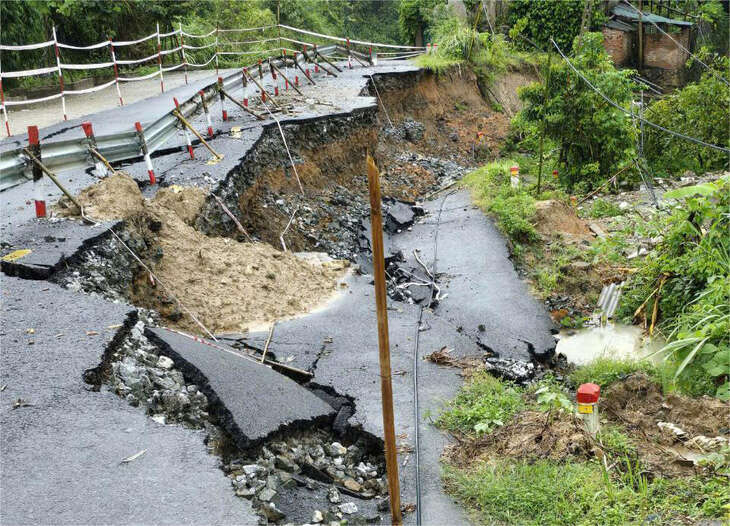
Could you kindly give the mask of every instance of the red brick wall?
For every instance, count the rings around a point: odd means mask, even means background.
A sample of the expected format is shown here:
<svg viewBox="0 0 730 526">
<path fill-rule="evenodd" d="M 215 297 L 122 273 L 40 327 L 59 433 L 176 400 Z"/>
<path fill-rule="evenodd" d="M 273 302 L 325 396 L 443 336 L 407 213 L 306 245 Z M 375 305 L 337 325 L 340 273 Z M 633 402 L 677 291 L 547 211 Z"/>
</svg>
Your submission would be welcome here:
<svg viewBox="0 0 730 526">
<path fill-rule="evenodd" d="M 602 31 L 604 38 L 604 46 L 616 66 L 624 66 L 632 63 L 632 33 L 604 27 Z"/>
<path fill-rule="evenodd" d="M 657 31 L 650 33 L 646 27 L 644 34 L 644 66 L 665 69 L 682 69 L 689 56 L 683 51 L 669 38 L 663 34 Z M 683 29 L 678 33 L 669 32 L 676 41 L 682 44 L 685 48 L 689 49 L 689 29 Z"/>
</svg>

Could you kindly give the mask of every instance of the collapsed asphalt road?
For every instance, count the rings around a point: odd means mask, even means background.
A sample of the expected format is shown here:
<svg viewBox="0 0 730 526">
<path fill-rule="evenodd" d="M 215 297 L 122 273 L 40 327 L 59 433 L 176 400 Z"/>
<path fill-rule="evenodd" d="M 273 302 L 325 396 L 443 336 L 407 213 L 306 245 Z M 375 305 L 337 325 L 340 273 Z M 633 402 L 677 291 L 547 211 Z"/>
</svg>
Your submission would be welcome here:
<svg viewBox="0 0 730 526">
<path fill-rule="evenodd" d="M 3 278 L 3 294 L 18 300 L 4 303 L 3 349 L 13 350 L 2 355 L 3 434 L 2 457 L 13 465 L 3 469 L 3 484 L 21 487 L 6 508 L 18 522 L 48 522 L 53 509 L 65 506 L 56 522 L 160 522 L 161 513 L 172 522 L 206 523 L 211 522 L 256 523 L 252 508 L 267 499 L 249 501 L 253 479 L 239 487 L 238 461 L 221 460 L 223 472 L 205 451 L 202 433 L 155 422 L 106 391 L 105 383 L 83 384 L 82 373 L 97 366 L 116 344 L 108 341 L 120 328 L 109 328 L 104 340 L 83 330 L 58 353 L 51 338 L 28 344 L 24 330 L 43 326 L 43 338 L 87 327 L 92 332 L 126 323 L 134 309 L 63 289 L 45 282 Z M 439 304 L 432 309 L 403 301 L 389 301 L 396 416 L 404 504 L 419 502 L 423 524 L 460 524 L 467 520 L 441 488 L 439 456 L 448 439 L 430 424 L 425 415 L 438 413 L 442 402 L 452 397 L 462 381 L 456 371 L 422 359 L 446 345 L 455 357 L 492 355 L 526 362 L 549 353 L 554 346 L 548 314 L 530 296 L 511 265 L 503 238 L 463 192 L 445 194 L 423 205 L 427 215 L 417 218 L 397 203 L 387 246 L 403 254 L 402 266 L 433 274 L 439 288 Z M 323 310 L 276 324 L 268 350 L 269 357 L 312 374 L 291 380 L 237 355 L 151 329 L 147 333 L 163 355 L 167 353 L 188 382 L 207 395 L 209 411 L 240 448 L 261 444 L 283 431 L 310 426 L 331 427 L 347 445 L 348 454 L 331 456 L 330 477 L 355 468 L 356 463 L 343 460 L 358 443 L 376 443 L 382 435 L 376 326 L 371 276 L 351 275 L 340 297 Z M 192 185 L 215 189 L 236 212 L 241 181 L 250 184 L 257 175 L 254 163 L 288 165 L 286 157 L 272 158 L 280 145 L 275 123 L 269 121 L 266 128 L 231 110 L 232 118 L 211 144 L 226 155 L 219 164 L 209 164 L 202 146 L 196 146 L 196 160 L 189 160 L 173 149 L 155 158 L 162 183 Z M 85 225 L 78 221 L 36 221 L 29 218 L 28 183 L 2 193 L 3 208 L 14 212 L 3 216 L 3 253 L 31 247 L 31 254 L 3 263 L 4 273 L 52 282 L 67 265 L 72 269 L 80 254 L 110 235 L 103 228 Z M 337 503 L 328 496 L 329 477 L 311 471 L 293 487 L 284 487 L 285 476 L 266 475 L 267 494 L 290 521 L 309 522 L 312 508 L 341 514 L 336 518 L 385 520 L 370 490 L 350 489 L 349 499 Z M 348 126 L 373 126 L 378 103 L 371 97 L 357 97 L 367 83 L 362 69 L 329 80 L 330 98 L 343 104 L 287 119 L 294 123 L 286 131 L 290 146 L 302 148 L 327 138 L 327 129 Z M 117 462 L 145 449 L 145 453 L 122 465 L 122 469 L 136 466 L 150 484 L 144 497 L 137 494 L 135 478 L 117 478 Z M 49 392 L 68 382 L 77 398 L 72 410 L 59 399 L 36 406 L 37 392 Z M 266 347 L 268 332 L 221 338 L 221 346 L 230 343 L 260 352 Z M 69 486 L 79 493 L 72 496 L 60 489 L 72 464 L 84 465 L 85 487 Z M 40 486 L 28 483 L 27 465 L 37 465 L 30 451 L 43 452 L 42 472 L 53 473 Z M 35 364 L 25 348 L 44 349 L 44 374 L 21 379 Z M 64 307 L 61 317 L 37 307 L 39 290 Z M 75 193 L 95 179 L 88 173 L 61 176 Z M 139 161 L 126 167 L 143 187 L 146 196 L 157 190 L 145 185 L 145 165 Z M 61 439 L 49 445 L 54 414 L 64 415 Z M 145 426 L 109 427 L 119 412 Z M 162 495 L 172 495 L 159 506 L 146 504 Z M 130 451 L 110 450 L 109 442 L 129 446 Z M 118 430 L 139 429 L 134 441 Z M 191 490 L 202 481 L 206 490 L 191 497 Z M 87 506 L 83 495 L 95 489 L 93 503 Z M 32 427 L 15 415 L 33 415 Z M 417 513 L 406 514 L 407 523 L 417 523 Z M 29 515 L 29 509 L 45 509 L 46 515 Z M 415 449 L 417 429 L 419 440 L 418 475 Z M 58 453 L 58 449 L 73 451 L 69 460 Z M 359 478 L 351 488 L 376 480 Z M 112 489 L 112 480 L 124 485 L 124 491 Z M 99 502 L 105 502 L 113 514 L 106 515 Z M 81 458 L 90 449 L 100 454 Z M 85 447 L 77 450 L 70 436 Z M 415 415 L 415 394 L 421 407 Z M 412 73 L 411 64 L 399 68 Z M 398 65 L 385 68 L 398 73 Z M 416 481 L 422 486 L 418 499 Z"/>
</svg>

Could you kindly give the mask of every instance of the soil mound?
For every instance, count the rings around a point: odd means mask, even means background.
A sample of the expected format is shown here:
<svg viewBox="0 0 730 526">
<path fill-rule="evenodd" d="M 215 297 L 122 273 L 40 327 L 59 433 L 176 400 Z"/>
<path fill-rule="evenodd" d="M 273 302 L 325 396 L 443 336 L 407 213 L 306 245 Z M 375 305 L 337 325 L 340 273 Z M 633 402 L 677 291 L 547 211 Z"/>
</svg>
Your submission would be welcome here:
<svg viewBox="0 0 730 526">
<path fill-rule="evenodd" d="M 714 444 L 718 447 L 727 440 L 724 435 L 730 427 L 730 404 L 708 397 L 694 398 L 673 394 L 663 395 L 659 386 L 643 374 L 637 373 L 611 386 L 602 394 L 599 408 L 603 430 L 613 425 L 629 437 L 630 444 L 647 476 L 661 475 L 665 477 L 691 475 L 704 469 L 695 462 L 709 451 L 707 444 Z M 446 450 L 446 456 L 458 466 L 467 466 L 478 460 L 506 457 L 525 460 L 548 459 L 559 461 L 571 459 L 582 460 L 597 459 L 609 463 L 626 461 L 626 452 L 614 450 L 600 435 L 594 437 L 585 431 L 582 422 L 573 414 L 527 410 L 518 414 L 506 425 L 483 437 L 464 441 Z M 684 434 L 677 435 L 676 430 L 681 430 Z"/>
<path fill-rule="evenodd" d="M 201 334 L 205 333 L 192 318 L 186 308 L 211 332 L 240 332 L 251 327 L 304 313 L 321 304 L 335 292 L 338 280 L 343 274 L 342 266 L 306 261 L 262 243 L 241 243 L 227 237 L 209 237 L 191 227 L 207 197 L 203 189 L 173 186 L 160 189 L 152 200 L 145 200 L 135 182 L 126 173 L 109 177 L 82 191 L 78 197 L 87 214 L 96 219 L 127 219 L 127 228 L 146 250 L 140 256 L 164 285 L 159 283 L 146 271 L 140 268 L 127 295 L 135 305 L 157 310 L 171 326 Z M 70 202 L 58 205 L 64 215 L 79 215 L 76 207 Z"/>
<path fill-rule="evenodd" d="M 558 233 L 592 237 L 592 233 L 586 223 L 578 217 L 573 209 L 569 205 L 557 200 L 536 201 L 536 227 L 539 232 L 547 237 Z"/>
<path fill-rule="evenodd" d="M 76 198 L 83 208 L 86 215 L 96 220 L 124 219 L 140 213 L 144 210 L 144 199 L 135 181 L 127 174 L 123 172 L 118 173 L 108 177 L 82 191 Z M 68 198 L 64 197 L 58 201 L 55 207 L 56 212 L 60 217 L 77 216 L 80 212 Z"/>
</svg>

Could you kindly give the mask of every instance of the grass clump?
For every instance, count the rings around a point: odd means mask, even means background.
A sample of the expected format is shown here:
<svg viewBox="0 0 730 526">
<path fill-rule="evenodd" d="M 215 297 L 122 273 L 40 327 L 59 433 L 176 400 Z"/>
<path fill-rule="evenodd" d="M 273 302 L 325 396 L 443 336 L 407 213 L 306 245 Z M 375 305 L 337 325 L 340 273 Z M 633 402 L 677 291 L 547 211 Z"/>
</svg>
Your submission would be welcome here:
<svg viewBox="0 0 730 526">
<path fill-rule="evenodd" d="M 449 402 L 437 420 L 436 425 L 441 428 L 454 432 L 460 432 L 468 435 L 473 434 L 480 435 L 488 432 L 508 422 L 514 415 L 525 407 L 522 390 L 514 385 L 497 379 L 485 372 L 481 372 L 472 377 L 460 390 L 455 399 Z"/>
<path fill-rule="evenodd" d="M 463 63 L 463 60 L 453 58 L 437 54 L 423 54 L 425 55 L 420 55 L 412 59 L 418 66 L 431 71 L 437 74 L 444 74 L 450 67 Z"/>
<path fill-rule="evenodd" d="M 513 243 L 529 243 L 538 240 L 538 234 L 533 223 L 535 216 L 535 199 L 522 188 L 515 189 L 510 186 L 509 177 L 509 169 L 515 162 L 509 159 L 495 161 L 481 167 L 467 175 L 462 183 L 471 189 L 474 201 L 484 210 L 493 214 L 498 226 Z"/>
<path fill-rule="evenodd" d="M 628 359 L 617 359 L 605 357 L 600 357 L 583 366 L 578 368 L 569 374 L 568 379 L 572 385 L 577 386 L 584 383 L 594 383 L 604 388 L 636 372 L 644 372 L 653 379 L 659 381 L 661 376 L 658 368 L 648 361 L 643 361 Z"/>
<path fill-rule="evenodd" d="M 594 201 L 589 211 L 589 216 L 593 218 L 598 218 L 615 217 L 623 214 L 623 211 L 615 203 L 599 198 Z"/>
<path fill-rule="evenodd" d="M 532 463 L 506 460 L 480 464 L 471 470 L 460 470 L 447 466 L 444 471 L 444 479 L 450 492 L 470 508 L 478 522 L 484 524 L 556 525 L 569 524 L 591 524 L 616 525 L 645 522 L 651 515 L 653 524 L 675 524 L 707 517 L 721 517 L 727 501 L 727 493 L 724 480 L 720 478 L 701 479 L 696 477 L 669 480 L 659 478 L 650 483 L 635 473 L 628 473 L 616 478 L 609 477 L 600 464 L 569 462 L 562 464 L 542 459 Z"/>
</svg>

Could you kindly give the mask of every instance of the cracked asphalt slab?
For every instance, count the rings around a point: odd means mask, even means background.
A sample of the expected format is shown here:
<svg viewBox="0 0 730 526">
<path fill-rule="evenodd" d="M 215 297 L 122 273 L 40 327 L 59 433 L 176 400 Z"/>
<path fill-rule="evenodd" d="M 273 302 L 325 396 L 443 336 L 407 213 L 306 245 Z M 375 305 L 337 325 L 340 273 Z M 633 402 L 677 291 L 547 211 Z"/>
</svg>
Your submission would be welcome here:
<svg viewBox="0 0 730 526">
<path fill-rule="evenodd" d="M 218 423 L 231 434 L 239 447 L 245 449 L 257 444 L 276 432 L 295 428 L 299 425 L 318 423 L 325 425 L 334 418 L 336 411 L 328 404 L 294 381 L 252 358 L 244 357 L 240 352 L 220 343 L 213 345 L 202 343 L 180 333 L 162 328 L 148 328 L 145 333 L 151 341 L 159 346 L 163 354 L 168 355 L 187 378 L 192 379 L 208 397 L 211 412 L 215 415 Z"/>
<path fill-rule="evenodd" d="M 83 381 L 84 371 L 98 367 L 105 350 L 121 326 L 134 317 L 134 308 L 86 295 L 72 293 L 52 284 L 1 276 L 2 314 L 0 329 L 0 386 L 7 386 L 0 393 L 0 469 L 3 483 L 0 493 L 1 523 L 6 524 L 255 524 L 257 519 L 248 501 L 236 497 L 230 490 L 230 483 L 218 466 L 218 459 L 206 451 L 203 432 L 172 425 L 160 425 L 103 387 L 98 393 Z M 145 449 L 145 453 L 127 464 L 120 461 Z"/>
</svg>

